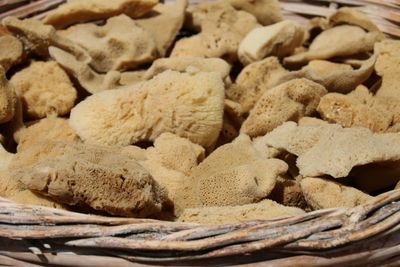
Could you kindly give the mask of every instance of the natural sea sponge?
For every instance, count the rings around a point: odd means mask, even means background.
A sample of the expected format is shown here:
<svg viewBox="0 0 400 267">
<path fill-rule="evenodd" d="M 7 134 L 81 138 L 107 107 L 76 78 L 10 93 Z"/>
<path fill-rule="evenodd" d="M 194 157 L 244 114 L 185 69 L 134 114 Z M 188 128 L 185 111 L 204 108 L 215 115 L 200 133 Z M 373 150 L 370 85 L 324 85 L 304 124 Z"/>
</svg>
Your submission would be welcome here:
<svg viewBox="0 0 400 267">
<path fill-rule="evenodd" d="M 339 25 L 324 31 L 317 36 L 312 42 L 308 51 L 290 56 L 284 59 L 284 64 L 302 64 L 312 60 L 321 59 L 319 60 L 334 58 L 332 57 L 349 56 L 365 52 L 370 52 L 374 50 L 374 43 L 382 39 L 382 37 L 379 32 L 367 32 L 363 29 L 357 26 L 347 25 Z M 342 37 L 346 35 L 346 39 Z"/>
<path fill-rule="evenodd" d="M 287 121 L 297 121 L 304 116 L 311 115 L 316 109 L 321 97 L 327 93 L 326 89 L 322 86 L 316 83 L 306 79 L 294 79 L 271 89 L 264 93 L 250 112 L 249 116 L 242 125 L 240 132 L 247 134 L 252 137 L 262 136 L 271 131 L 278 126 Z"/>
<path fill-rule="evenodd" d="M 334 26 L 342 24 L 348 24 L 358 26 L 370 32 L 380 32 L 380 31 L 376 24 L 373 23 L 366 14 L 357 10 L 353 8 L 346 7 L 342 7 L 342 8 L 337 9 L 333 14 L 329 16 L 328 21 L 330 26 Z"/>
<path fill-rule="evenodd" d="M 41 21 L 33 19 L 27 19 L 21 20 L 15 17 L 7 17 L 2 20 L 2 24 L 11 32 L 24 43 L 24 47 L 29 51 L 31 51 L 43 57 L 48 57 L 49 53 L 48 49 L 51 45 L 65 50 L 71 53 L 84 62 L 89 63 L 91 59 L 87 52 L 81 47 L 67 39 L 59 35 L 53 27 L 49 25 L 44 25 Z"/>
<path fill-rule="evenodd" d="M 121 73 L 120 78 L 118 82 L 120 84 L 123 86 L 126 85 L 131 85 L 136 83 L 141 82 L 145 80 L 144 75 L 146 74 L 147 70 L 143 69 L 139 70 L 133 71 L 129 71 Z"/>
<path fill-rule="evenodd" d="M 342 207 L 351 208 L 371 201 L 374 198 L 354 188 L 340 184 L 338 182 L 322 178 L 307 177 L 301 180 L 300 184 L 306 200 L 309 205 L 314 209 L 337 208 Z"/>
<path fill-rule="evenodd" d="M 294 21 L 286 20 L 269 26 L 255 28 L 248 33 L 241 42 L 238 51 L 239 58 L 242 64 L 246 65 L 261 60 L 266 57 L 271 56 L 283 57 L 291 54 L 294 52 L 295 48 L 301 46 L 305 40 L 306 36 L 306 31 L 300 24 Z"/>
<path fill-rule="evenodd" d="M 165 56 L 171 46 L 183 24 L 185 16 L 185 10 L 187 6 L 187 0 L 177 0 L 173 2 L 168 2 L 164 4 L 158 4 L 149 12 L 144 17 L 137 20 L 136 21 L 140 26 L 152 34 L 156 42 L 159 54 L 163 57 Z"/>
<path fill-rule="evenodd" d="M 107 72 L 111 70 L 115 70 L 122 71 L 134 68 L 143 64 L 152 62 L 155 58 L 157 54 L 156 44 L 151 34 L 141 27 L 132 19 L 125 15 L 121 15 L 107 20 L 105 24 L 100 26 L 92 23 L 74 25 L 63 31 L 59 31 L 60 34 L 81 46 L 88 52 L 92 59 L 91 65 L 97 72 Z"/>
<path fill-rule="evenodd" d="M 375 134 L 368 129 L 360 127 L 350 128 L 343 128 L 339 125 L 335 124 L 327 124 L 298 126 L 293 122 L 287 122 L 265 136 L 264 141 L 269 145 L 279 149 L 287 151 L 298 156 L 297 163 L 301 176 L 317 177 L 323 175 L 329 175 L 335 178 L 346 177 L 354 167 L 379 162 L 395 162 L 400 160 L 400 136 L 396 133 Z"/>
<path fill-rule="evenodd" d="M 400 189 L 400 181 L 399 181 L 396 186 L 395 189 L 396 191 L 396 189 Z"/>
<path fill-rule="evenodd" d="M 189 139 L 193 142 L 206 147 L 212 146 L 217 139 L 222 126 L 224 90 L 224 84 L 218 73 L 198 73 L 193 75 L 171 71 L 165 71 L 148 81 L 134 85 L 128 88 L 101 92 L 87 98 L 72 109 L 70 119 L 70 125 L 85 142 L 109 145 L 127 145 L 136 143 L 140 141 L 154 141 L 161 133 L 170 132 Z"/>
<path fill-rule="evenodd" d="M 219 207 L 206 207 L 185 209 L 181 216 L 178 219 L 178 221 L 204 224 L 225 224 L 238 223 L 253 220 L 263 220 L 300 215 L 304 214 L 305 212 L 299 208 L 283 206 L 271 200 L 266 199 L 258 203 L 244 205 Z"/>
<path fill-rule="evenodd" d="M 201 32 L 191 37 L 180 39 L 175 45 L 171 53 L 171 57 L 182 56 L 213 57 L 219 57 L 233 63 L 237 58 L 237 51 L 240 43 L 246 34 L 254 28 L 259 26 L 254 16 L 246 12 L 236 10 L 226 2 L 206 2 L 195 6 L 195 13 L 200 13 L 204 18 L 201 22 Z"/>
<path fill-rule="evenodd" d="M 61 69 L 57 63 L 53 61 L 45 62 L 36 61 L 38 62 L 33 62 L 26 68 L 18 72 L 12 77 L 10 81 L 14 87 L 17 95 L 22 100 L 25 114 L 31 118 L 43 118 L 52 113 L 63 115 L 68 114 L 71 109 L 72 108 L 77 97 L 77 92 L 67 74 Z"/>
<path fill-rule="evenodd" d="M 266 91 L 276 86 L 280 81 L 288 72 L 288 71 L 283 68 L 276 57 L 267 57 L 269 58 L 247 65 L 239 74 L 235 82 L 236 85 L 226 89 L 226 96 L 230 99 L 241 104 L 244 113 L 249 112 L 253 108 L 255 104 Z"/>
<path fill-rule="evenodd" d="M 4 123 L 10 121 L 13 117 L 15 113 L 16 104 L 17 100 L 14 89 L 13 85 L 7 80 L 5 71 L 1 65 L 0 66 L 0 123 Z"/>
<path fill-rule="evenodd" d="M 57 141 L 80 142 L 79 136 L 70 128 L 68 119 L 62 118 L 58 118 L 54 116 L 52 116 L 43 119 L 23 129 L 19 134 L 19 140 L 17 148 L 17 151 L 21 151 L 28 148 L 34 144 L 42 142 L 48 140 Z"/>
<path fill-rule="evenodd" d="M 376 57 L 372 56 L 367 60 L 363 61 L 358 69 L 353 69 L 350 65 L 330 62 L 325 60 L 313 60 L 309 62 L 309 64 L 298 71 L 293 71 L 282 78 L 282 82 L 286 80 L 290 80 L 294 78 L 306 78 L 322 85 L 330 92 L 349 93 L 369 78 L 373 72 L 376 59 Z"/>
<path fill-rule="evenodd" d="M 236 9 L 245 11 L 255 16 L 259 23 L 263 25 L 268 25 L 276 23 L 284 19 L 280 9 L 279 0 L 255 0 L 251 1 L 245 0 L 229 0 L 228 3 L 232 5 Z"/>
<path fill-rule="evenodd" d="M 141 165 L 124 154 L 117 148 L 87 145 L 64 142 L 55 142 L 44 147 L 39 144 L 23 151 L 27 155 L 18 157 L 20 168 L 12 168 L 11 174 L 31 190 L 51 198 L 59 202 L 71 205 L 88 205 L 97 210 L 105 211 L 111 214 L 118 215 L 141 217 L 153 215 L 160 212 L 165 198 L 165 193 L 148 172 Z M 53 148 L 49 154 L 45 154 L 42 148 Z M 23 159 L 33 159 L 38 153 L 43 156 L 32 160 L 24 161 Z"/>
<path fill-rule="evenodd" d="M 92 21 L 103 19 L 123 14 L 125 14 L 133 18 L 138 18 L 153 8 L 158 2 L 157 0 L 115 0 L 111 1 L 107 0 L 87 0 L 83 1 L 71 1 L 59 6 L 43 19 L 44 23 L 52 25 L 58 28 L 62 28 L 77 23 L 77 22 Z"/>
<path fill-rule="evenodd" d="M 67 209 L 67 207 L 66 206 L 53 201 L 51 199 L 41 195 L 33 192 L 29 190 L 23 190 L 9 197 L 8 199 L 12 201 L 20 204 L 33 205 L 45 206 L 46 207 L 62 209 Z"/>
<path fill-rule="evenodd" d="M 12 36 L 13 35 L 7 35 L 1 36 L 0 34 L 0 66 L 2 66 L 6 72 L 13 66 L 21 62 L 24 54 L 24 50 L 23 45 L 17 38 Z"/>
<path fill-rule="evenodd" d="M 277 177 L 277 181 L 275 187 L 272 192 L 268 195 L 268 199 L 273 200 L 285 206 L 298 207 L 304 210 L 308 210 L 309 208 L 307 203 L 304 197 L 302 190 L 300 186 L 300 182 L 294 179 L 292 179 L 286 176 Z"/>
<path fill-rule="evenodd" d="M 359 86 L 353 91 L 346 95 L 335 93 L 330 93 L 322 97 L 317 110 L 323 119 L 331 123 L 337 123 L 345 127 L 353 127 L 357 126 L 369 128 L 371 131 L 379 133 L 386 132 L 390 132 L 400 125 L 400 104 L 397 100 L 385 97 L 374 96 L 365 86 Z"/>
</svg>

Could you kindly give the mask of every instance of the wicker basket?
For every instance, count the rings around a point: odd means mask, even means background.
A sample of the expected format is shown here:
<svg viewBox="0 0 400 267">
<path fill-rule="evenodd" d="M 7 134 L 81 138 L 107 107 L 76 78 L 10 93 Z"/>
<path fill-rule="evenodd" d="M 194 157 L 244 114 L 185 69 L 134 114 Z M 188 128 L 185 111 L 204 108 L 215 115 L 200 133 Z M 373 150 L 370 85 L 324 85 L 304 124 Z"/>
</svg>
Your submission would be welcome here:
<svg viewBox="0 0 400 267">
<path fill-rule="evenodd" d="M 17 204 L 0 198 L 0 265 L 23 266 L 124 266 L 165 265 L 231 265 L 235 264 L 257 266 L 400 266 L 400 190 L 395 190 L 376 197 L 371 203 L 350 209 L 332 209 L 315 211 L 304 215 L 263 221 L 253 221 L 228 225 L 213 226 L 142 219 L 119 218 L 88 215 L 50 208 Z M 400 28 L 396 23 L 400 22 L 400 0 L 340 0 L 296 1 L 281 1 L 284 14 L 287 18 L 306 23 L 306 18 L 312 16 L 326 16 L 343 5 L 352 6 L 367 13 L 383 32 L 394 38 L 400 37 Z M 2 0 L 0 4 L 0 19 L 10 15 L 22 17 L 43 17 L 47 12 L 65 1 L 61 0 L 42 0 L 38 1 L 18 0 Z"/>
</svg>

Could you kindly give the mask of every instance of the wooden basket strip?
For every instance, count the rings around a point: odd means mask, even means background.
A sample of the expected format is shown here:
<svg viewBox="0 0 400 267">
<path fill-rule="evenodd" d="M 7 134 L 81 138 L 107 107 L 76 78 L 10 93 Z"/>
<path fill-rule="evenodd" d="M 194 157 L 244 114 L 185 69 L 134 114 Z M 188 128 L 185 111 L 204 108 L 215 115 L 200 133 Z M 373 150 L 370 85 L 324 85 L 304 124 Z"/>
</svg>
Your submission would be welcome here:
<svg viewBox="0 0 400 267">
<path fill-rule="evenodd" d="M 63 0 L 39 0 L 17 8 L 11 10 L 0 14 L 0 20 L 8 16 L 15 16 L 23 18 L 32 15 L 32 14 L 42 12 L 53 8 L 61 3 L 66 2 Z"/>
</svg>

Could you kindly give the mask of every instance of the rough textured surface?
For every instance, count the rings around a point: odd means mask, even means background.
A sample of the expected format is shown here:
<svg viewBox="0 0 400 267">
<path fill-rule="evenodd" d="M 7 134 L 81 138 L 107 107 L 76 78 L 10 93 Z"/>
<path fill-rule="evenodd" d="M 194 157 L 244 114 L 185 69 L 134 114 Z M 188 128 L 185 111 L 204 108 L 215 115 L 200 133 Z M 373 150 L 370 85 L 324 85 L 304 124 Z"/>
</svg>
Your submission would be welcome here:
<svg viewBox="0 0 400 267">
<path fill-rule="evenodd" d="M 127 85 L 131 85 L 140 82 L 145 81 L 144 76 L 147 71 L 148 70 L 142 69 L 141 70 L 131 71 L 129 71 L 121 73 L 120 79 L 119 82 L 122 86 Z"/>
<path fill-rule="evenodd" d="M 185 10 L 187 6 L 187 0 L 176 0 L 176 1 L 163 4 L 158 4 L 153 8 L 151 12 L 147 13 L 144 17 L 137 20 L 136 21 L 139 25 L 152 34 L 156 42 L 159 53 L 162 57 L 166 55 L 168 51 L 180 30 L 183 24 L 185 16 Z"/>
<path fill-rule="evenodd" d="M 17 100 L 15 93 L 14 88 L 11 83 L 7 80 L 5 71 L 1 65 L 0 67 L 0 123 L 4 123 L 10 121 L 13 117 L 15 113 L 16 104 Z"/>
<path fill-rule="evenodd" d="M 72 108 L 77 97 L 77 93 L 68 76 L 59 66 L 55 61 L 44 62 L 36 61 L 38 62 L 33 62 L 26 68 L 20 71 L 13 76 L 10 81 L 14 85 L 17 96 L 21 98 L 23 105 L 25 115 L 31 118 L 43 118 L 52 113 L 60 115 L 68 114 L 71 109 Z"/>
<path fill-rule="evenodd" d="M 305 63 L 312 60 L 319 59 L 329 59 L 333 57 L 357 55 L 355 54 L 373 51 L 375 42 L 381 39 L 383 37 L 377 32 L 367 32 L 363 29 L 357 26 L 347 25 L 340 25 L 326 30 L 319 34 L 312 42 L 308 51 L 290 56 L 284 59 L 285 64 L 298 64 Z M 346 39 L 341 37 L 346 36 Z"/>
<path fill-rule="evenodd" d="M 350 65 L 330 62 L 331 61 L 319 60 L 312 60 L 309 64 L 298 71 L 291 72 L 284 77 L 283 77 L 282 81 L 286 80 L 290 80 L 294 78 L 299 78 L 303 77 L 323 85 L 330 92 L 350 93 L 354 89 L 368 79 L 373 72 L 376 59 L 373 55 L 370 59 L 363 61 L 360 67 L 354 70 Z"/>
<path fill-rule="evenodd" d="M 25 158 L 32 159 L 34 155 L 43 155 L 32 162 L 24 161 L 23 155 L 15 159 L 21 161 L 16 163 L 25 167 L 19 168 L 12 168 L 12 175 L 20 181 L 31 190 L 50 197 L 62 203 L 73 205 L 87 205 L 97 210 L 105 211 L 111 214 L 141 217 L 153 215 L 161 210 L 165 197 L 165 193 L 148 172 L 140 164 L 121 153 L 119 148 L 115 148 L 78 144 L 63 142 L 53 142 L 44 146 L 40 144 L 33 146 L 29 149 L 24 151 Z M 51 148 L 50 153 L 43 152 L 46 148 Z"/>
<path fill-rule="evenodd" d="M 327 124 L 298 126 L 292 122 L 287 122 L 264 137 L 267 144 L 279 149 L 282 149 L 298 156 L 297 163 L 301 175 L 314 177 L 324 175 L 329 175 L 335 178 L 346 177 L 354 167 L 377 162 L 394 162 L 400 160 L 400 136 L 396 133 L 373 134 L 369 129 L 363 128 L 343 128 L 339 125 L 335 124 Z"/>
<path fill-rule="evenodd" d="M 304 79 L 294 79 L 294 80 L 287 82 L 265 92 L 250 112 L 249 116 L 242 125 L 240 131 L 252 137 L 262 136 L 269 132 L 286 121 L 297 121 L 304 116 L 311 115 L 317 107 L 321 97 L 327 93 L 324 87 L 314 82 Z"/>
<path fill-rule="evenodd" d="M 53 117 L 55 116 L 51 116 L 43 119 L 21 130 L 18 144 L 17 151 L 21 151 L 33 145 L 47 140 L 56 141 L 81 142 L 79 136 L 70 128 L 68 119 Z"/>
<path fill-rule="evenodd" d="M 21 62 L 24 54 L 24 51 L 22 43 L 15 37 L 11 35 L 3 35 L 5 36 L 0 36 L 0 65 L 7 71 L 13 66 Z"/>
<path fill-rule="evenodd" d="M 255 16 L 259 23 L 263 25 L 268 25 L 276 23 L 284 19 L 283 18 L 280 8 L 279 1 L 277 0 L 251 0 L 253 1 L 245 0 L 229 0 L 228 2 L 236 9 L 245 11 Z"/>
<path fill-rule="evenodd" d="M 116 16 L 121 14 L 125 14 L 133 18 L 136 18 L 141 16 L 153 8 L 158 2 L 157 0 L 115 0 L 111 1 L 107 0 L 87 0 L 83 1 L 71 1 L 57 7 L 57 8 L 44 18 L 44 23 L 53 25 L 59 29 L 78 22 L 98 20 Z"/>
<path fill-rule="evenodd" d="M 294 52 L 295 48 L 301 46 L 305 40 L 306 36 L 306 32 L 300 24 L 294 21 L 286 20 L 269 26 L 256 28 L 250 31 L 241 42 L 238 51 L 239 58 L 242 64 L 246 65 L 263 59 L 268 56 L 272 56 L 283 57 L 291 54 Z"/>
<path fill-rule="evenodd" d="M 299 215 L 306 213 L 299 208 L 283 206 L 271 200 L 266 199 L 258 203 L 238 206 L 214 207 L 209 207 L 186 209 L 178 219 L 178 221 L 185 222 L 189 222 L 205 224 L 225 224 L 242 222 L 250 220 L 262 220 Z"/>
<path fill-rule="evenodd" d="M 151 34 L 140 26 L 132 19 L 125 15 L 121 15 L 107 20 L 106 24 L 99 26 L 92 23 L 74 25 L 63 31 L 59 31 L 61 35 L 82 46 L 89 54 L 93 60 L 90 65 L 98 72 L 107 72 L 111 70 L 115 70 L 122 71 L 134 68 L 143 64 L 152 62 L 155 58 L 157 54 L 156 44 Z"/>
<path fill-rule="evenodd" d="M 359 126 L 368 128 L 374 132 L 390 132 L 398 130 L 400 123 L 400 104 L 398 100 L 387 97 L 381 97 L 372 95 L 367 88 L 363 86 L 359 86 L 353 91 L 346 95 L 335 93 L 328 94 L 321 98 L 321 100 L 317 109 L 323 119 L 331 123 L 337 123 L 345 127 L 350 127 Z"/>
<path fill-rule="evenodd" d="M 382 77 L 382 83 L 375 96 L 389 97 L 395 99 L 400 99 L 400 95 L 398 74 L 400 70 L 400 41 L 396 40 L 385 40 L 380 42 L 375 45 L 375 52 L 378 56 L 377 61 L 375 65 L 375 69 L 378 75 Z"/>
<path fill-rule="evenodd" d="M 255 17 L 247 12 L 236 10 L 226 2 L 205 2 L 198 5 L 191 7 L 195 10 L 187 9 L 192 12 L 194 17 L 198 16 L 202 17 L 200 25 L 201 31 L 199 34 L 179 40 L 172 51 L 171 56 L 187 56 L 210 57 L 219 57 L 233 63 L 237 58 L 237 52 L 240 42 L 248 32 L 259 25 Z"/>
<path fill-rule="evenodd" d="M 296 207 L 300 208 L 304 210 L 308 210 L 309 208 L 307 203 L 304 197 L 302 190 L 300 186 L 300 182 L 296 180 L 286 176 L 284 177 L 278 177 L 274 190 L 268 195 L 268 199 L 274 200 L 280 204 L 287 206 Z"/>
<path fill-rule="evenodd" d="M 221 59 L 215 58 L 187 57 L 181 57 L 163 58 L 155 60 L 151 66 L 146 72 L 144 79 L 150 79 L 159 74 L 167 70 L 172 70 L 180 72 L 194 73 L 199 72 L 215 72 L 219 73 L 221 77 L 224 81 L 229 80 L 229 76 L 231 67 L 228 63 Z"/>
<path fill-rule="evenodd" d="M 372 22 L 366 14 L 357 10 L 353 8 L 346 7 L 342 7 L 342 8 L 337 9 L 335 13 L 328 17 L 329 25 L 333 26 L 342 24 L 346 24 L 355 25 L 360 27 L 368 31 L 373 32 L 380 32 L 380 31 L 376 24 Z"/>
<path fill-rule="evenodd" d="M 374 198 L 354 188 L 340 184 L 340 183 L 328 179 L 320 178 L 313 178 L 307 177 L 301 180 L 300 184 L 306 200 L 309 205 L 314 209 L 336 208 L 341 207 L 351 208 L 359 205 L 364 204 L 373 199 Z"/>
<path fill-rule="evenodd" d="M 10 200 L 20 204 L 33 205 L 45 206 L 46 207 L 62 209 L 67 209 L 67 207 L 66 206 L 53 201 L 49 198 L 33 192 L 29 190 L 24 190 L 22 191 L 17 193 L 12 196 L 9 197 Z"/>
<path fill-rule="evenodd" d="M 48 48 L 51 46 L 55 46 L 70 52 L 83 61 L 87 62 L 87 63 L 91 61 L 90 57 L 84 49 L 67 39 L 59 35 L 53 27 L 49 25 L 44 25 L 41 21 L 33 19 L 27 19 L 21 20 L 15 17 L 7 17 L 2 20 L 2 24 L 11 32 L 24 43 L 24 47 L 29 51 L 31 51 L 42 57 L 48 57 L 49 53 Z"/>
<path fill-rule="evenodd" d="M 102 92 L 89 97 L 73 108 L 70 119 L 70 125 L 84 141 L 110 145 L 124 145 L 133 144 L 140 141 L 154 141 L 161 133 L 168 132 L 177 134 L 205 147 L 211 147 L 217 139 L 222 126 L 224 87 L 223 81 L 218 73 L 199 73 L 193 75 L 171 71 L 165 71 L 150 80 L 128 88 Z"/>
<path fill-rule="evenodd" d="M 228 98 L 241 104 L 244 112 L 249 112 L 264 93 L 278 84 L 282 78 L 289 72 L 283 68 L 276 57 L 270 57 L 260 61 L 247 65 L 239 74 L 235 82 L 236 86 L 227 88 L 226 93 Z"/>
</svg>

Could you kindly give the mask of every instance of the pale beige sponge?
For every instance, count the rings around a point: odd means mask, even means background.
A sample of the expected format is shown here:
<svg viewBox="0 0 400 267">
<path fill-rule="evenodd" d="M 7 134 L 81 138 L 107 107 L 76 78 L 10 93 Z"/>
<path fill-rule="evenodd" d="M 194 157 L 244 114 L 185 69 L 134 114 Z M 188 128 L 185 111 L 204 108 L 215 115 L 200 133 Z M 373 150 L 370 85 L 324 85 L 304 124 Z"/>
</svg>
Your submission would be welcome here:
<svg viewBox="0 0 400 267">
<path fill-rule="evenodd" d="M 154 7 L 159 2 L 156 0 L 115 0 L 111 1 L 107 0 L 83 0 L 79 1 L 70 1 L 59 6 L 47 15 L 43 20 L 44 23 L 52 25 L 59 29 L 79 22 L 100 20 L 115 16 L 122 14 L 125 14 L 133 18 L 137 18 L 143 15 Z"/>
<path fill-rule="evenodd" d="M 306 79 L 295 79 L 273 88 L 265 92 L 258 101 L 253 109 L 251 110 L 249 115 L 242 125 L 240 132 L 248 135 L 252 137 L 262 136 L 271 131 L 286 121 L 298 121 L 301 117 L 311 115 L 314 113 L 322 96 L 327 93 L 326 89 L 321 85 Z"/>
<path fill-rule="evenodd" d="M 380 162 L 396 162 L 400 160 L 400 137 L 398 133 L 384 133 L 380 134 L 372 132 L 368 129 L 361 127 L 347 128 L 343 128 L 339 125 L 335 124 L 306 125 L 300 126 L 293 122 L 286 122 L 272 132 L 264 136 L 264 141 L 269 145 L 289 152 L 298 156 L 297 165 L 302 176 L 317 177 L 323 175 L 329 175 L 335 178 L 346 177 L 354 167 Z"/>
<path fill-rule="evenodd" d="M 155 40 L 160 56 L 164 57 L 167 53 L 174 41 L 182 26 L 184 22 L 185 16 L 185 12 L 188 2 L 187 0 L 176 0 L 176 1 L 164 3 L 165 4 L 160 3 L 153 7 L 153 9 L 143 17 L 136 20 L 137 23 L 144 29 L 151 33 Z"/>
<path fill-rule="evenodd" d="M 109 145 L 127 145 L 136 143 L 140 141 L 153 141 L 164 132 L 170 132 L 186 138 L 197 144 L 207 147 L 212 146 L 217 139 L 222 126 L 224 90 L 224 84 L 218 73 L 204 73 L 190 74 L 171 71 L 165 71 L 150 80 L 127 88 L 101 92 L 87 98 L 72 109 L 70 119 L 70 125 L 85 142 Z"/>
<path fill-rule="evenodd" d="M 255 28 L 248 33 L 241 42 L 238 51 L 239 58 L 242 64 L 247 65 L 254 62 L 259 61 L 269 56 L 283 57 L 292 54 L 296 48 L 302 45 L 306 38 L 306 31 L 298 22 L 287 20 L 285 20 L 269 26 Z"/>
<path fill-rule="evenodd" d="M 282 78 L 289 73 L 285 68 L 284 70 L 277 57 L 268 57 L 268 58 L 255 62 L 244 67 L 236 79 L 235 86 L 229 87 L 226 90 L 226 94 L 228 98 L 241 104 L 244 112 L 249 112 L 260 98 L 265 92 L 279 84 Z"/>
<path fill-rule="evenodd" d="M 300 184 L 306 200 L 309 205 L 315 210 L 319 209 L 336 208 L 344 207 L 346 208 L 350 208 L 367 203 L 374 198 L 363 192 L 352 187 L 343 185 L 337 182 L 328 179 L 312 177 L 307 177 L 301 180 Z"/>
<path fill-rule="evenodd" d="M 0 123 L 4 123 L 8 122 L 12 120 L 16 111 L 17 99 L 14 86 L 7 80 L 6 75 L 4 68 L 0 65 Z"/>
<path fill-rule="evenodd" d="M 41 61 L 37 61 L 31 63 L 27 68 L 23 69 L 12 76 L 10 83 L 14 86 L 16 94 L 22 101 L 24 110 L 24 114 L 31 118 L 43 118 L 50 114 L 54 113 L 60 115 L 64 115 L 68 114 L 74 105 L 77 97 L 77 92 L 65 71 L 54 61 L 43 62 Z"/>
<path fill-rule="evenodd" d="M 245 11 L 255 16 L 259 23 L 263 25 L 268 25 L 276 23 L 282 21 L 283 17 L 278 0 L 255 0 L 251 1 L 245 0 L 228 0 L 228 3 L 232 5 L 236 9 Z"/>
<path fill-rule="evenodd" d="M 356 9 L 347 7 L 344 7 L 337 9 L 334 13 L 329 16 L 328 19 L 329 26 L 334 26 L 342 24 L 356 25 L 370 32 L 380 32 L 380 31 L 377 25 L 373 22 L 371 20 L 366 14 Z"/>
<path fill-rule="evenodd" d="M 63 31 L 58 31 L 59 34 L 84 48 L 89 54 L 92 59 L 91 65 L 97 72 L 107 72 L 111 70 L 123 71 L 136 68 L 141 65 L 152 62 L 158 54 L 156 44 L 152 35 L 132 19 L 124 14 L 108 19 L 105 24 L 99 26 L 93 23 L 79 24 L 70 27 Z"/>
<path fill-rule="evenodd" d="M 184 56 L 211 57 L 219 57 L 231 62 L 236 61 L 238 48 L 241 41 L 249 31 L 256 27 L 260 26 L 254 16 L 244 11 L 238 11 L 226 2 L 204 2 L 193 7 L 193 17 L 198 15 L 204 17 L 201 21 L 201 32 L 193 36 L 181 39 L 177 41 L 171 53 L 171 57 Z"/>
<path fill-rule="evenodd" d="M 25 157 L 18 157 L 20 168 L 11 168 L 11 174 L 32 191 L 37 192 L 58 202 L 70 205 L 87 205 L 97 210 L 105 211 L 111 214 L 138 217 L 150 216 L 160 212 L 166 197 L 165 191 L 156 183 L 148 171 L 136 161 L 128 157 L 117 148 L 62 142 L 50 142 L 45 146 L 39 144 L 32 146 L 23 152 L 27 159 L 32 159 L 34 155 L 46 153 L 35 161 L 23 160 Z M 50 147 L 53 151 L 47 154 L 44 150 Z"/>
<path fill-rule="evenodd" d="M 207 207 L 186 209 L 178 219 L 178 221 L 205 224 L 210 225 L 227 224 L 244 222 L 254 220 L 268 220 L 283 217 L 287 217 L 299 215 L 303 215 L 305 213 L 302 209 L 294 207 L 288 207 L 277 203 L 271 200 L 266 199 L 260 202 L 251 204 L 233 206 L 217 207 Z"/>
<path fill-rule="evenodd" d="M 330 93 L 322 97 L 317 109 L 322 118 L 326 121 L 339 124 L 346 128 L 358 126 L 368 128 L 372 131 L 378 133 L 399 131 L 400 121 L 400 104 L 398 100 L 387 97 L 374 96 L 365 86 L 361 85 L 347 95 L 336 93 Z"/>
<path fill-rule="evenodd" d="M 2 66 L 6 72 L 13 66 L 21 62 L 23 58 L 24 54 L 24 49 L 23 45 L 21 41 L 15 37 L 11 35 L 3 35 L 5 36 L 0 36 L 0 66 Z"/>
</svg>

